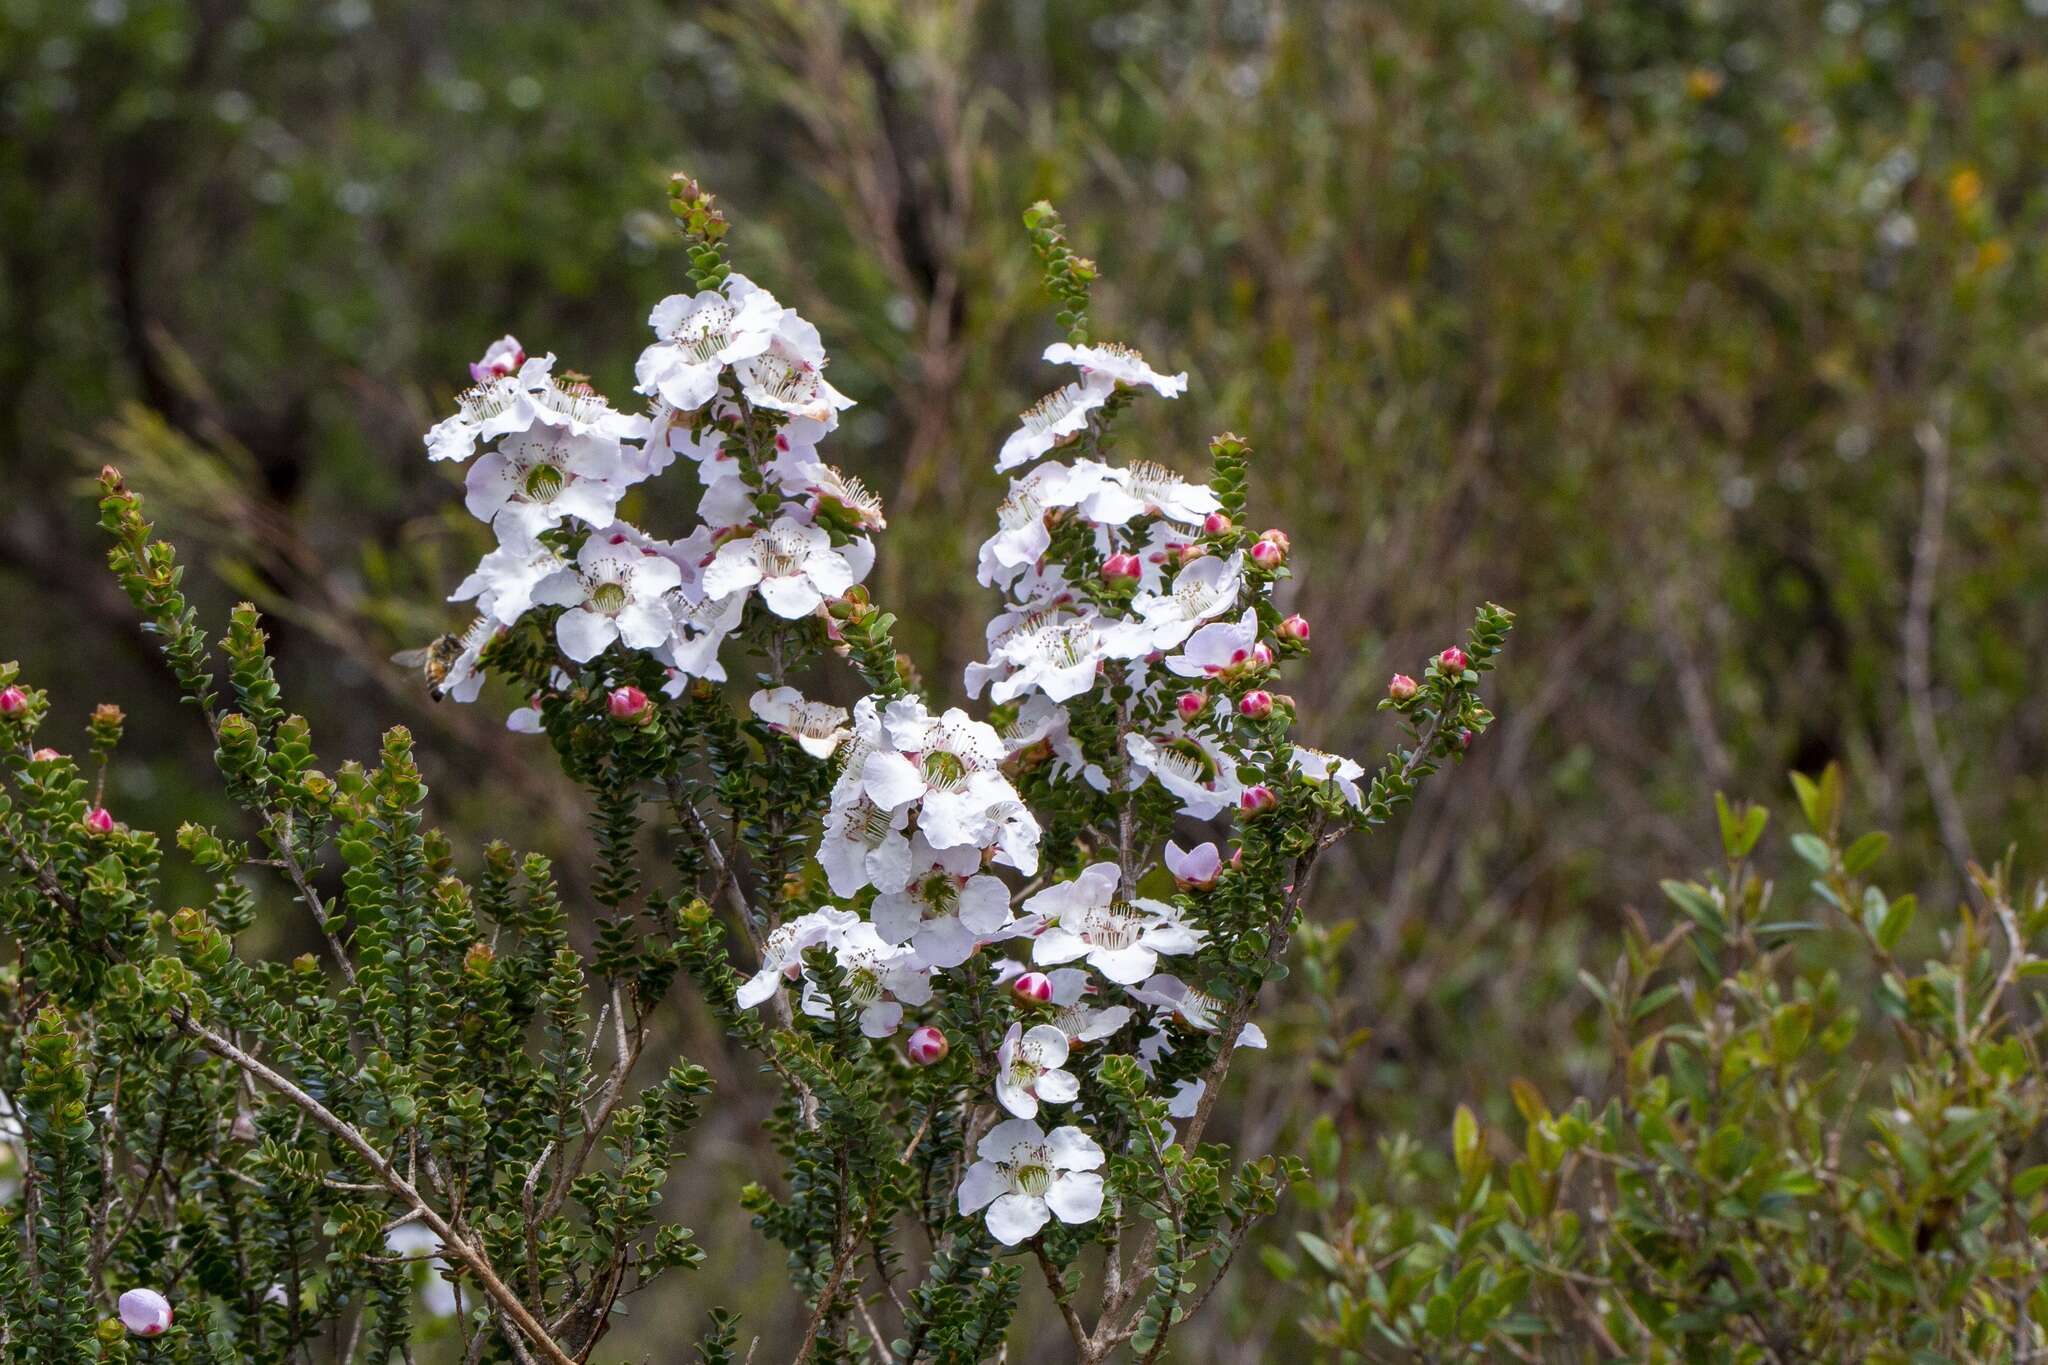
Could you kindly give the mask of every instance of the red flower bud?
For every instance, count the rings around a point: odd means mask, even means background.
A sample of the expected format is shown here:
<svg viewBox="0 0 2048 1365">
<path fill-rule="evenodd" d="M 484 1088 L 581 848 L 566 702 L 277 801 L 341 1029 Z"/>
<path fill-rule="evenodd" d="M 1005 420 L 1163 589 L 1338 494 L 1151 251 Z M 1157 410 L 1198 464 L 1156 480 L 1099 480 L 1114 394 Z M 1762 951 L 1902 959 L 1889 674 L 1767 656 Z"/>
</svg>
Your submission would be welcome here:
<svg viewBox="0 0 2048 1365">
<path fill-rule="evenodd" d="M 1034 971 L 1025 973 L 1016 978 L 1012 985 L 1013 992 L 1021 999 L 1030 1003 L 1041 1004 L 1051 1002 L 1053 988 L 1050 979 L 1046 974 Z"/>
<path fill-rule="evenodd" d="M 1176 703 L 1179 714 L 1184 721 L 1192 721 L 1200 715 L 1207 704 L 1208 699 L 1204 694 L 1194 691 L 1181 693 Z"/>
<path fill-rule="evenodd" d="M 1257 667 L 1263 668 L 1271 666 L 1274 657 L 1271 648 L 1262 641 L 1255 643 L 1251 653 L 1251 659 Z"/>
<path fill-rule="evenodd" d="M 1238 705 L 1239 713 L 1250 719 L 1259 720 L 1269 717 L 1274 709 L 1274 699 L 1269 692 L 1262 690 L 1254 690 L 1240 699 Z"/>
<path fill-rule="evenodd" d="M 1209 513 L 1204 519 L 1203 526 L 1205 533 L 1213 536 L 1223 534 L 1231 529 L 1233 524 L 1230 518 L 1221 511 Z"/>
<path fill-rule="evenodd" d="M 1470 664 L 1469 656 L 1460 648 L 1453 646 L 1445 649 L 1437 656 L 1436 662 L 1441 672 L 1452 675 L 1461 674 Z"/>
<path fill-rule="evenodd" d="M 1277 631 L 1281 638 L 1301 642 L 1309 641 L 1311 633 L 1310 624 L 1306 618 L 1298 614 L 1287 616 L 1279 625 Z"/>
<path fill-rule="evenodd" d="M 1408 675 L 1397 673 L 1390 680 L 1388 686 L 1388 696 L 1398 704 L 1403 704 L 1411 700 L 1418 694 L 1419 688 L 1415 680 Z"/>
<path fill-rule="evenodd" d="M 950 1050 L 950 1044 L 943 1032 L 932 1026 L 923 1026 L 914 1030 L 908 1037 L 905 1047 L 908 1059 L 918 1066 L 929 1066 L 943 1060 Z"/>
<path fill-rule="evenodd" d="M 1253 544 L 1249 552 L 1250 557 L 1255 564 L 1265 569 L 1275 569 L 1285 562 L 1286 551 L 1272 541 L 1262 539 Z"/>
<path fill-rule="evenodd" d="M 1240 797 L 1240 810 L 1247 815 L 1258 815 L 1272 809 L 1277 803 L 1277 797 L 1271 789 L 1264 784 L 1256 784 L 1245 789 Z"/>
<path fill-rule="evenodd" d="M 11 685 L 0 690 L 0 714 L 15 714 L 27 706 L 27 695 L 20 687 Z"/>
<path fill-rule="evenodd" d="M 43 747 L 33 751 L 30 757 L 32 762 L 46 762 L 58 759 L 61 755 L 55 748 Z"/>
<path fill-rule="evenodd" d="M 1103 581 L 1113 584 L 1137 580 L 1142 576 L 1143 566 L 1137 555 L 1129 553 L 1117 553 L 1106 558 L 1100 571 Z"/>
<path fill-rule="evenodd" d="M 85 817 L 85 823 L 88 829 L 97 834 L 106 834 L 113 830 L 115 822 L 110 812 L 106 808 L 97 806 L 90 809 Z"/>
<path fill-rule="evenodd" d="M 607 693 L 607 704 L 610 715 L 615 719 L 625 721 L 637 720 L 646 712 L 649 704 L 647 695 L 635 685 L 625 685 Z"/>
</svg>

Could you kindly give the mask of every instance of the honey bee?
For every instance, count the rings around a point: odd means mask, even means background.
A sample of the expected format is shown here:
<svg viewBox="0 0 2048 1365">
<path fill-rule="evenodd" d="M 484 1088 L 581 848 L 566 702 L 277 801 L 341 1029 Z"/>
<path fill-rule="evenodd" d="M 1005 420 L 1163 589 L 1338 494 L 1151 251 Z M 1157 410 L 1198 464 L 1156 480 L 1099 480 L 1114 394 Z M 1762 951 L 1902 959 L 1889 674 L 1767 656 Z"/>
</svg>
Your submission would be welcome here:
<svg viewBox="0 0 2048 1365">
<path fill-rule="evenodd" d="M 401 651 L 390 656 L 394 664 L 418 669 L 428 686 L 431 699 L 437 702 L 443 698 L 445 684 L 452 667 L 464 652 L 467 640 L 463 634 L 450 633 L 441 635 L 424 646 Z"/>
</svg>

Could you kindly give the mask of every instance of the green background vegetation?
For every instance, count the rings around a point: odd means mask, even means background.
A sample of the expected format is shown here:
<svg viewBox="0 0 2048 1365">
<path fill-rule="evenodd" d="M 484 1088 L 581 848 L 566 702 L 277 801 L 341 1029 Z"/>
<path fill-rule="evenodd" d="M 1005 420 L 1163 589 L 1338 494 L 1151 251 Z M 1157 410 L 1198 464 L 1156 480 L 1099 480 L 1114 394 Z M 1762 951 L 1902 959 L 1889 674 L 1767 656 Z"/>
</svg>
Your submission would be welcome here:
<svg viewBox="0 0 2048 1365">
<path fill-rule="evenodd" d="M 0 0 L 0 653 L 57 696 L 57 729 L 114 700 L 133 718 L 112 805 L 138 825 L 222 818 L 206 744 L 106 573 L 84 477 L 111 458 L 208 575 L 191 586 L 216 607 L 249 596 L 269 614 L 286 687 L 334 754 L 368 754 L 386 723 L 414 726 L 438 821 L 579 859 L 583 815 L 538 748 L 496 728 L 509 698 L 438 708 L 386 656 L 458 621 L 439 601 L 485 544 L 418 440 L 488 341 L 508 330 L 624 397 L 649 304 L 685 279 L 662 184 L 685 168 L 721 193 L 739 265 L 818 322 L 855 409 L 833 455 L 890 500 L 875 583 L 924 675 L 951 690 L 993 602 L 967 571 L 1000 492 L 992 450 L 1045 380 L 1034 353 L 1053 337 L 1017 211 L 1049 196 L 1105 271 L 1097 327 L 1193 378 L 1185 401 L 1142 405 L 1126 448 L 1195 471 L 1208 434 L 1234 428 L 1255 444 L 1261 504 L 1288 533 L 1317 652 L 1294 686 L 1312 743 L 1370 755 L 1392 738 L 1372 711 L 1389 672 L 1416 669 L 1484 598 L 1512 605 L 1522 622 L 1494 693 L 1498 731 L 1385 837 L 1342 849 L 1317 888 L 1321 918 L 1359 923 L 1339 945 L 1341 996 L 1274 991 L 1274 1052 L 1242 1070 L 1241 1140 L 1292 1151 L 1322 1113 L 1366 1161 L 1379 1135 L 1409 1129 L 1440 1149 L 1458 1102 L 1512 1130 L 1508 1080 L 1599 1100 L 1614 1081 L 1597 1006 L 1576 973 L 1612 961 L 1625 906 L 1668 924 L 1655 884 L 1715 858 L 1712 790 L 1782 802 L 1785 770 L 1844 762 L 1855 825 L 1893 831 L 1892 879 L 1953 905 L 1964 857 L 2040 851 L 2048 713 L 2037 671 L 2048 650 L 2048 257 L 2048 20 L 2021 3 L 1198 3 L 394 3 L 377 0 Z M 713 1263 L 621 1332 L 651 1346 L 694 1330 L 714 1293 L 744 1308 L 778 1301 L 780 1275 L 717 1179 L 680 1181 L 675 1212 L 713 1249 Z M 747 1168 L 759 1112 L 750 1068 L 684 999 L 676 1039 L 722 1083 L 698 1158 Z M 1186 1358 L 1255 1360 L 1301 1313 L 1252 1273 L 1187 1331 Z M 627 510 L 651 529 L 683 527 L 695 491 L 671 479 Z M 298 951 L 303 925 L 278 922 L 276 950 Z"/>
</svg>

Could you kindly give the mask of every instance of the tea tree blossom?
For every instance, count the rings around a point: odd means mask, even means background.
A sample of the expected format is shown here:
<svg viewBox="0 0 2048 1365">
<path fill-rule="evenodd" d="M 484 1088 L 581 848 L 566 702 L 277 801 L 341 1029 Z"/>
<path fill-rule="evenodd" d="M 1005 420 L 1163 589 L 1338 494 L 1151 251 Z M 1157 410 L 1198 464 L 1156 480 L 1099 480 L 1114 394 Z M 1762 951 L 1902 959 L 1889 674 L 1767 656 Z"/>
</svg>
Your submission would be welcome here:
<svg viewBox="0 0 2048 1365">
<path fill-rule="evenodd" d="M 527 359 L 524 349 L 515 336 L 508 334 L 488 346 L 481 359 L 470 364 L 469 369 L 473 380 L 478 383 L 515 374 Z"/>
<path fill-rule="evenodd" d="M 999 878 L 984 874 L 961 877 L 939 868 L 914 879 L 902 889 L 878 894 L 871 909 L 873 925 L 885 941 L 894 944 L 910 943 L 924 963 L 937 968 L 955 967 L 966 961 L 979 942 L 1002 933 L 1012 921 L 1009 890 Z"/>
<path fill-rule="evenodd" d="M 503 625 L 516 623 L 533 604 L 533 591 L 542 581 L 565 566 L 561 555 L 523 526 L 509 522 L 501 528 L 499 545 L 489 552 L 449 596 L 448 601 L 476 601 L 480 610 Z"/>
<path fill-rule="evenodd" d="M 1170 838 L 1164 845 L 1162 859 L 1178 885 L 1185 890 L 1207 889 L 1215 884 L 1221 874 L 1222 860 L 1216 842 L 1207 841 L 1185 850 Z"/>
<path fill-rule="evenodd" d="M 1191 729 L 1177 720 L 1153 734 L 1133 732 L 1126 737 L 1126 750 L 1136 771 L 1154 779 L 1180 802 L 1181 813 L 1193 819 L 1209 819 L 1237 804 L 1244 790 L 1226 753 L 1216 738 Z"/>
<path fill-rule="evenodd" d="M 523 383 L 516 373 L 491 372 L 477 377 L 476 383 L 457 397 L 457 411 L 431 428 L 424 437 L 429 458 L 435 461 L 458 462 L 472 458 L 480 444 L 486 446 L 503 437 L 528 430 L 539 419 L 530 384 Z M 479 367 L 472 364 L 473 376 Z"/>
<path fill-rule="evenodd" d="M 674 562 L 652 549 L 596 535 L 585 541 L 573 567 L 556 571 L 534 588 L 534 601 L 569 608 L 557 621 L 557 639 L 564 654 L 581 664 L 594 658 L 616 640 L 631 649 L 652 650 L 667 643 L 674 628 L 674 617 L 664 597 L 681 584 L 681 571 Z"/>
<path fill-rule="evenodd" d="M 1333 784 L 1351 806 L 1357 808 L 1362 806 L 1363 798 L 1359 783 L 1364 776 L 1363 766 L 1352 759 L 1305 746 L 1297 745 L 1292 748 L 1291 764 L 1303 779 L 1313 784 Z"/>
<path fill-rule="evenodd" d="M 1092 864 L 1070 881 L 1058 883 L 1030 897 L 1022 907 L 1025 912 L 1042 916 L 1046 926 L 1033 942 L 1032 959 L 1040 965 L 1055 965 L 1085 958 L 1088 965 L 1118 984 L 1137 984 L 1153 974 L 1160 956 L 1194 952 L 1201 944 L 1201 933 L 1183 923 L 1169 905 L 1146 899 L 1123 900 L 1120 895 L 1121 869 L 1113 862 Z"/>
<path fill-rule="evenodd" d="M 480 520 L 533 535 L 572 517 L 598 529 L 610 525 L 628 485 L 618 442 L 606 436 L 543 430 L 513 436 L 472 464 L 466 479 L 468 510 Z"/>
<path fill-rule="evenodd" d="M 867 1038 L 884 1038 L 895 1033 L 904 1018 L 904 1005 L 924 1005 L 931 999 L 930 968 L 913 948 L 885 942 L 870 922 L 857 920 L 834 927 L 824 939 L 842 972 L 850 1000 L 859 1010 L 860 1029 Z M 803 1011 L 817 1018 L 831 1014 L 831 1001 L 814 982 L 806 979 L 802 1000 Z"/>
<path fill-rule="evenodd" d="M 1134 1014 L 1129 1006 L 1121 1004 L 1099 1005 L 1097 987 L 1090 973 L 1082 968 L 1060 967 L 1044 975 L 1050 986 L 1049 1000 L 1055 1009 L 1050 1022 L 1064 1033 L 1071 1045 L 1090 1043 L 1114 1036 Z"/>
<path fill-rule="evenodd" d="M 857 572 L 847 552 L 833 546 L 829 533 L 822 529 L 781 516 L 766 529 L 722 545 L 704 571 L 705 592 L 718 597 L 753 589 L 775 615 L 793 619 L 813 614 L 828 597 L 840 597 L 865 574 Z M 871 551 L 863 558 L 871 564 Z"/>
<path fill-rule="evenodd" d="M 862 790 L 880 807 L 893 810 L 915 806 L 919 831 L 936 850 L 966 845 L 987 846 L 991 832 L 1018 795 L 1000 769 L 1005 754 L 999 737 L 987 723 L 974 721 L 957 707 L 932 717 L 918 701 L 899 701 L 890 705 L 883 721 L 890 747 L 867 755 L 862 770 Z"/>
<path fill-rule="evenodd" d="M 806 752 L 819 759 L 829 758 L 852 733 L 847 727 L 849 714 L 845 708 L 807 700 L 796 689 L 784 686 L 754 692 L 749 701 L 749 708 L 754 716 L 772 729 L 789 736 Z"/>
<path fill-rule="evenodd" d="M 1154 1007 L 1165 1015 L 1198 1032 L 1214 1034 L 1219 1031 L 1227 1010 L 1226 1003 L 1213 995 L 1189 986 L 1178 977 L 1160 972 L 1129 991 L 1131 998 Z M 1245 1021 L 1238 1036 L 1238 1046 L 1259 1049 L 1267 1047 L 1266 1038 L 1255 1022 Z"/>
<path fill-rule="evenodd" d="M 761 354 L 770 344 L 783 311 L 773 296 L 739 274 L 728 276 L 722 290 L 702 290 L 693 295 L 674 294 L 657 303 L 647 319 L 658 340 L 643 351 L 635 365 L 639 391 L 657 396 L 679 411 L 693 411 L 715 397 L 724 368 Z"/>
<path fill-rule="evenodd" d="M 1102 407 L 1115 387 L 1113 378 L 1093 374 L 1058 388 L 1033 403 L 1020 417 L 1021 426 L 1003 444 L 994 467 L 1004 472 L 1042 457 L 1086 430 L 1091 415 Z"/>
<path fill-rule="evenodd" d="M 1085 375 L 1105 377 L 1116 383 L 1131 387 L 1148 386 L 1164 398 L 1176 398 L 1186 391 L 1187 377 L 1185 372 L 1169 376 L 1154 370 L 1135 349 L 1118 343 L 1079 345 L 1062 342 L 1049 345 L 1042 358 L 1049 363 L 1081 366 Z"/>
<path fill-rule="evenodd" d="M 1144 620 L 1153 648 L 1170 649 L 1183 643 L 1201 625 L 1235 607 L 1243 585 L 1242 556 L 1235 553 L 1226 558 L 1203 558 L 1182 569 L 1173 579 L 1168 593 L 1141 596 L 1132 603 L 1135 613 Z"/>
<path fill-rule="evenodd" d="M 853 406 L 853 400 L 834 388 L 822 375 L 828 360 L 816 328 L 789 309 L 784 309 L 766 349 L 735 364 L 734 370 L 746 399 L 756 408 L 777 411 L 830 424 L 836 422 L 837 413 Z"/>
<path fill-rule="evenodd" d="M 1063 1068 L 1069 1056 L 1069 1041 L 1065 1031 L 1054 1025 L 1035 1025 L 1028 1030 L 1013 1021 L 998 1050 L 995 1091 L 999 1103 L 1010 1113 L 1024 1119 L 1036 1118 L 1041 1103 L 1068 1104 L 1079 1096 L 1079 1081 Z"/>
<path fill-rule="evenodd" d="M 1103 1181 L 1097 1172 L 1106 1159 L 1100 1146 L 1079 1127 L 1063 1126 L 1048 1134 L 1029 1119 L 1013 1118 L 995 1125 L 976 1146 L 977 1161 L 967 1169 L 958 1192 L 958 1206 L 963 1216 L 986 1210 L 985 1221 L 991 1235 L 1004 1246 L 1014 1246 L 1035 1235 L 1053 1216 L 1070 1225 L 1091 1222 L 1102 1211 Z"/>
<path fill-rule="evenodd" d="M 861 922 L 858 916 L 843 909 L 829 907 L 786 922 L 769 933 L 758 969 L 736 992 L 735 1001 L 742 1008 L 753 1008 L 767 1001 L 784 985 L 802 979 L 802 953 Z"/>
</svg>

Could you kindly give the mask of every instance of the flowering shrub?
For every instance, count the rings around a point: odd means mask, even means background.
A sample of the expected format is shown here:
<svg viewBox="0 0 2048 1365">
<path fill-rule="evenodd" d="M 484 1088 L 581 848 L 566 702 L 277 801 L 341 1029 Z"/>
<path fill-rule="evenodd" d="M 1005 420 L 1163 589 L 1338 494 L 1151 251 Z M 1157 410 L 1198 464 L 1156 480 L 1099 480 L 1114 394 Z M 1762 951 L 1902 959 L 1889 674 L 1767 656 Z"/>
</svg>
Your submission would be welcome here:
<svg viewBox="0 0 2048 1365">
<path fill-rule="evenodd" d="M 1613 1078 L 1605 1099 L 1581 1097 L 1556 1110 L 1525 1080 L 1511 1088 L 1519 1139 L 1492 1131 L 1461 1106 L 1447 1162 L 1404 1138 L 1389 1139 L 1344 1182 L 1342 1143 L 1326 1119 L 1309 1145 L 1321 1228 L 1299 1234 L 1301 1257 L 1267 1248 L 1268 1267 L 1310 1291 L 1310 1332 L 1347 1359 L 1438 1359 L 1499 1354 L 1522 1360 L 2013 1361 L 2039 1358 L 2048 1316 L 2041 1234 L 2048 1229 L 2048 1096 L 2040 1056 L 2039 944 L 2048 926 L 2048 885 L 2020 886 L 2011 865 L 1971 869 L 1973 899 L 1915 938 L 1919 899 L 1878 884 L 1886 834 L 1844 835 L 1841 770 L 1832 766 L 1817 780 L 1794 778 L 1807 830 L 1791 837 L 1801 889 L 1788 896 L 1762 871 L 1766 810 L 1719 803 L 1722 866 L 1705 880 L 1663 882 L 1674 922 L 1656 932 L 1638 916 L 1609 975 L 1581 974 L 1600 1009 Z"/>
<path fill-rule="evenodd" d="M 1127 347 L 1091 339 L 1088 262 L 1072 254 L 1050 207 L 1026 215 L 1067 338 L 1044 353 L 1062 377 L 1002 444 L 998 467 L 1017 470 L 977 571 L 1005 599 L 964 688 L 984 716 L 931 699 L 863 586 L 886 515 L 879 498 L 820 458 L 843 409 L 817 329 L 726 264 L 726 221 L 696 184 L 678 177 L 671 204 L 690 245 L 692 289 L 656 303 L 636 375 L 648 412 L 621 413 L 583 379 L 508 337 L 490 345 L 426 454 L 463 467 L 466 505 L 497 543 L 453 593 L 475 620 L 412 658 L 437 696 L 475 702 L 493 677 L 522 699 L 507 724 L 542 737 L 591 801 L 594 915 L 577 935 L 546 859 L 494 845 L 466 861 L 420 818 L 426 791 L 404 730 L 390 731 L 375 762 L 319 769 L 305 721 L 285 710 L 253 608 L 230 615 L 225 688 L 174 561 L 113 469 L 101 481 L 114 568 L 212 735 L 218 766 L 249 827 L 178 830 L 178 850 L 216 881 L 205 905 L 160 906 L 161 842 L 104 807 L 103 777 L 122 725 L 111 707 L 94 716 L 88 762 L 38 746 L 49 698 L 0 673 L 7 784 L 0 928 L 22 951 L 0 990 L 5 1089 L 17 1105 L 21 1193 L 0 1260 L 0 1338 L 32 1361 L 132 1355 L 285 1361 L 319 1343 L 379 1362 L 410 1341 L 423 1279 L 472 1360 L 587 1360 L 626 1296 L 705 1254 L 658 1206 L 711 1082 L 687 1060 L 645 1076 L 652 1024 L 681 976 L 781 1087 L 768 1135 L 780 1168 L 738 1195 L 787 1262 L 806 1313 L 798 1359 L 983 1360 L 999 1351 L 1028 1274 L 1044 1282 L 1082 1360 L 1159 1355 L 1299 1164 L 1204 1143 L 1236 1054 L 1264 1043 L 1251 1017 L 1263 984 L 1278 978 L 1320 855 L 1345 833 L 1379 824 L 1491 722 L 1476 692 L 1511 623 L 1496 607 L 1384 702 L 1408 738 L 1375 769 L 1295 743 L 1279 666 L 1306 653 L 1309 623 L 1275 604 L 1289 573 L 1286 534 L 1248 529 L 1248 445 L 1219 436 L 1205 483 L 1148 460 L 1110 460 L 1121 412 L 1187 388 Z M 287 964 L 246 959 L 235 946 L 279 878 L 324 947 Z M 636 485 L 661 477 L 696 480 L 697 524 L 668 537 L 619 519 Z M 732 1360 L 739 1326 L 715 1311 L 699 1357 Z M 848 708 L 820 699 L 843 664 L 864 691 Z"/>
</svg>

